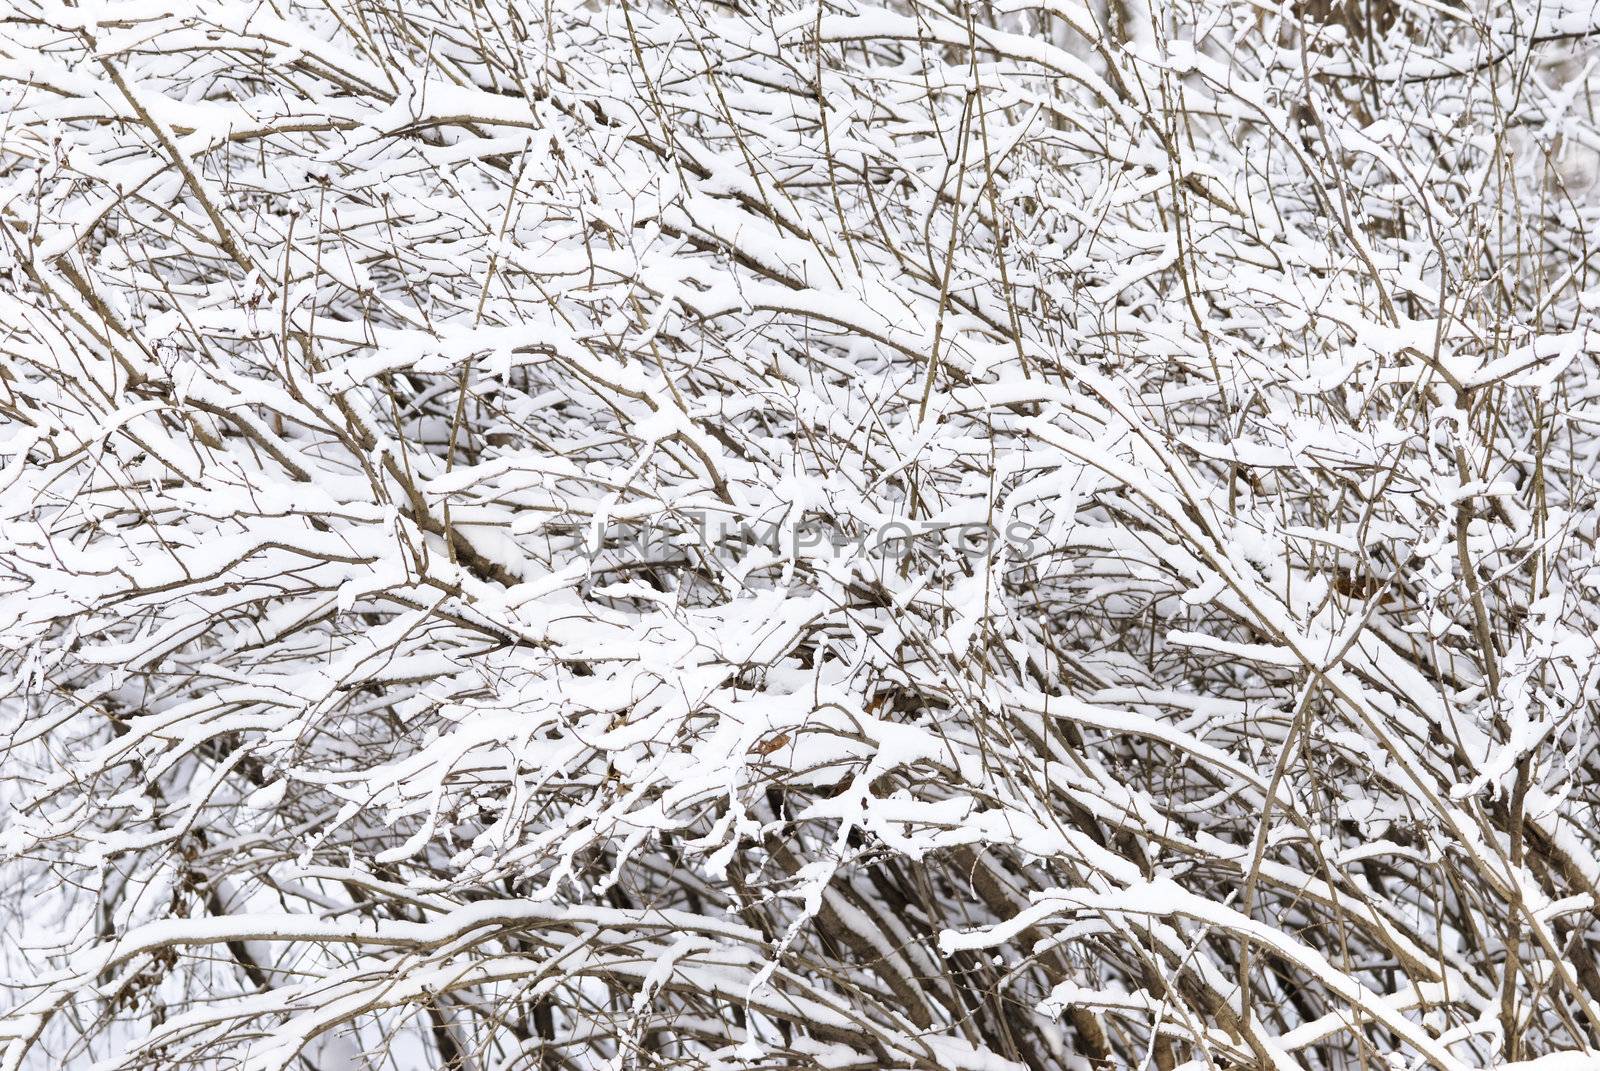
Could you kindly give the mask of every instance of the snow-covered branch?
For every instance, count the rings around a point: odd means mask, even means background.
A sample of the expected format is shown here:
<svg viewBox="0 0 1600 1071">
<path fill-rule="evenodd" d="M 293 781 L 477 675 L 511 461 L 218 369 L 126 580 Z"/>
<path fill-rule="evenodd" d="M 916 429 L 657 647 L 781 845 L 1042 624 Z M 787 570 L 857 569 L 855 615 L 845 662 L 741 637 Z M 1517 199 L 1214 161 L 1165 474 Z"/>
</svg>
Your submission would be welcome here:
<svg viewBox="0 0 1600 1071">
<path fill-rule="evenodd" d="M 1006 1069 L 1588 1066 L 1600 1058 L 1597 484 L 1600 202 L 1588 7 L 1349 0 L 1286 3 L 867 0 L 306 0 L 9 4 L 0 13 L 0 796 L 1 1067 L 877 1068 Z"/>
</svg>

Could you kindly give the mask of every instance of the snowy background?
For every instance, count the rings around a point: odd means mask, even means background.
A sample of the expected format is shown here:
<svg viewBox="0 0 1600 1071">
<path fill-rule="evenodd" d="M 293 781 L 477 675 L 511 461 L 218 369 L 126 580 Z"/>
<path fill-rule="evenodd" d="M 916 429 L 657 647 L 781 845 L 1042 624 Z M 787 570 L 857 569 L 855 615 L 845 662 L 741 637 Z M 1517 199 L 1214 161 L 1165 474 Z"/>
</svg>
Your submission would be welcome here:
<svg viewBox="0 0 1600 1071">
<path fill-rule="evenodd" d="M 1070 0 L 287 0 L 0 2 L 0 988 L 0 1069 L 924 1069 L 936 1071 L 1600 1068 L 1600 571 L 1596 71 L 1600 7 L 1571 0 L 1118 0 L 1085 8 Z"/>
</svg>

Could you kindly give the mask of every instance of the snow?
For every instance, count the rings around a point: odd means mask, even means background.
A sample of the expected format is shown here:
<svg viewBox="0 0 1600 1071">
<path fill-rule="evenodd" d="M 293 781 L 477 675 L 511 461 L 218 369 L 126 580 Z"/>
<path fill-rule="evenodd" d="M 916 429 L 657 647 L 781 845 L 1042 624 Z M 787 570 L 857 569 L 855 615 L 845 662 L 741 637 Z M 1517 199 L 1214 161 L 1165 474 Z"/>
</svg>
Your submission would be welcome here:
<svg viewBox="0 0 1600 1071">
<path fill-rule="evenodd" d="M 1 1069 L 769 1067 L 1078 1071 L 1126 1067 L 1578 1071 L 1600 1054 L 1594 915 L 1600 896 L 1596 353 L 1600 346 L 1594 10 L 1571 2 L 1467 8 L 1357 0 L 1334 11 L 1161 2 L 788 0 L 378 4 L 14 0 L 0 21 L 0 1007 Z"/>
</svg>

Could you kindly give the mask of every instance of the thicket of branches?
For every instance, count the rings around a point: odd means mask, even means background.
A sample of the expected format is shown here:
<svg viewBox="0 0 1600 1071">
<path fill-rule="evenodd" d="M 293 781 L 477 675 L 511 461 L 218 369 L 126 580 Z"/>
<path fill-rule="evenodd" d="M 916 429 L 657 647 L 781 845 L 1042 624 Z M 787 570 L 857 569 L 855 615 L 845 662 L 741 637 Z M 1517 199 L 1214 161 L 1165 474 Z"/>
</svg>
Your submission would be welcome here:
<svg viewBox="0 0 1600 1071">
<path fill-rule="evenodd" d="M 1069 0 L 270 0 L 3 2 L 0 17 L 0 821 L 4 1068 L 656 1068 L 1191 1069 L 1585 1067 L 1600 1048 L 1596 544 L 1595 128 L 1584 40 L 1600 26 L 1588 0 L 1120 0 L 1087 8 Z"/>
</svg>

